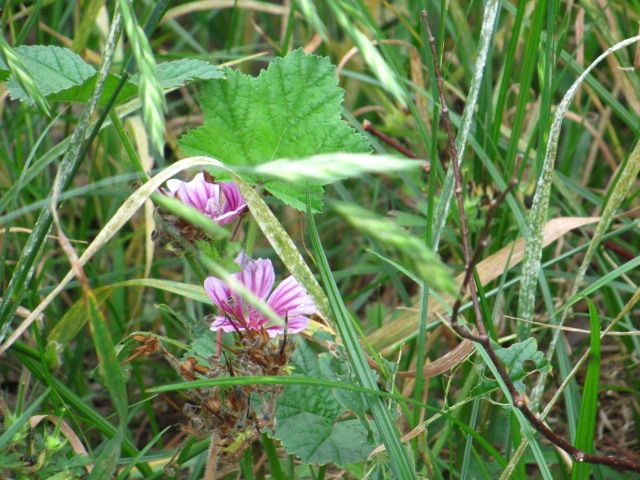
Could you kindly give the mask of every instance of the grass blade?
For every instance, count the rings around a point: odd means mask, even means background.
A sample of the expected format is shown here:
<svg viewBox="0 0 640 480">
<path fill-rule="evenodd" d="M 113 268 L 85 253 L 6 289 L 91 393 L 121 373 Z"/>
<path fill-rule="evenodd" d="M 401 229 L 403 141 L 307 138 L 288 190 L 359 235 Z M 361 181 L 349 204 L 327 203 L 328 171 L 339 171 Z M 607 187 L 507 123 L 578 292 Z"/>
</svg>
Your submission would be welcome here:
<svg viewBox="0 0 640 480">
<path fill-rule="evenodd" d="M 125 423 L 127 418 L 128 405 L 126 387 L 121 365 L 116 355 L 113 342 L 105 319 L 100 310 L 98 301 L 92 291 L 85 291 L 86 307 L 94 343 L 98 357 L 99 363 L 99 369 L 104 383 L 110 393 L 119 416 L 121 426 Z"/>
<path fill-rule="evenodd" d="M 13 77 L 28 96 L 31 101 L 37 105 L 37 106 L 45 115 L 50 116 L 49 105 L 44 95 L 41 91 L 36 81 L 28 71 L 22 61 L 4 38 L 4 35 L 0 35 L 0 57 L 7 66 Z"/>
<path fill-rule="evenodd" d="M 137 22 L 131 3 L 127 0 L 118 0 L 118 4 L 121 9 L 124 26 L 140 73 L 139 84 L 139 95 L 143 108 L 143 117 L 148 130 L 151 143 L 157 153 L 163 152 L 165 126 L 164 115 L 166 104 L 163 90 L 158 77 L 156 64 L 151 47 L 143 29 Z"/>
<path fill-rule="evenodd" d="M 590 321 L 590 355 L 580 408 L 580 412 L 575 443 L 576 448 L 589 452 L 593 451 L 594 438 L 596 425 L 598 402 L 599 382 L 601 361 L 600 348 L 600 333 L 601 327 L 600 318 L 596 307 L 591 301 L 587 299 Z M 572 472 L 572 480 L 588 480 L 590 477 L 591 465 L 575 462 Z"/>
<path fill-rule="evenodd" d="M 380 174 L 404 171 L 417 171 L 424 165 L 424 161 L 416 160 L 410 160 L 389 155 L 379 155 L 348 153 L 333 153 L 329 154 L 318 155 L 302 160 L 281 159 L 262 164 L 256 167 L 243 169 L 238 168 L 239 172 L 243 171 L 271 177 L 294 183 L 301 182 L 310 182 L 322 185 L 335 182 L 342 179 L 358 177 L 366 173 L 375 173 Z"/>
<path fill-rule="evenodd" d="M 341 202 L 333 202 L 331 205 L 333 209 L 358 231 L 367 236 L 375 239 L 384 247 L 396 253 L 400 258 L 400 263 L 408 270 L 413 271 L 423 284 L 439 292 L 447 292 L 452 295 L 456 293 L 454 282 L 448 269 L 433 251 L 426 246 L 424 242 L 400 227 L 390 220 L 379 216 L 368 210 L 351 203 Z"/>
<path fill-rule="evenodd" d="M 26 410 L 16 419 L 10 425 L 0 436 L 0 450 L 10 442 L 15 434 L 18 433 L 21 428 L 28 423 L 30 418 L 40 405 L 48 396 L 50 392 L 50 389 L 46 389 L 36 400 L 32 402 Z"/>
<path fill-rule="evenodd" d="M 65 190 L 70 184 L 82 160 L 82 153 L 85 140 L 85 135 L 103 88 L 105 79 L 109 70 L 119 35 L 121 23 L 119 14 L 116 10 L 112 23 L 95 87 L 91 100 L 84 110 L 74 132 L 60 166 L 58 177 L 60 184 L 60 191 Z M 42 209 L 31 234 L 24 247 L 17 266 L 7 288 L 0 307 L 0 341 L 4 338 L 16 309 L 24 293 L 24 285 L 29 277 L 32 265 L 52 224 L 52 215 L 48 205 Z"/>
<path fill-rule="evenodd" d="M 119 429 L 114 437 L 106 441 L 106 443 L 96 460 L 94 468 L 88 478 L 88 480 L 100 480 L 108 478 L 112 478 L 115 471 L 118 466 L 118 460 L 120 459 L 122 439 L 123 435 L 121 430 Z"/>
<path fill-rule="evenodd" d="M 500 0 L 489 0 L 486 5 L 484 11 L 480 42 L 472 80 L 461 122 L 461 126 L 456 139 L 456 149 L 459 154 L 458 163 L 462 162 L 473 118 L 477 103 L 491 41 L 497 17 L 498 8 L 500 4 Z M 432 238 L 432 248 L 437 251 L 440 238 L 448 216 L 448 212 L 453 196 L 454 177 L 452 167 L 447 172 L 435 218 L 436 223 Z"/>
<path fill-rule="evenodd" d="M 416 303 L 414 310 L 403 314 L 393 321 L 387 323 L 381 328 L 370 334 L 368 338 L 374 348 L 380 350 L 391 347 L 409 339 L 416 335 L 419 320 L 416 311 L 420 304 Z M 508 244 L 501 249 L 479 263 L 476 267 L 482 286 L 496 279 L 508 269 L 518 264 L 524 258 L 525 238 L 521 238 Z M 597 222 L 600 217 L 561 217 L 548 221 L 544 228 L 543 239 L 543 245 L 549 245 L 575 229 L 584 226 Z M 446 313 L 446 309 L 438 301 L 430 299 L 428 310 L 430 319 Z M 458 276 L 455 280 L 457 285 L 461 284 L 463 276 Z M 453 303 L 452 297 L 445 296 L 446 300 Z"/>
<path fill-rule="evenodd" d="M 518 307 L 518 317 L 526 321 L 518 323 L 518 339 L 524 339 L 530 334 L 531 324 L 527 321 L 533 319 L 537 282 L 540 269 L 542 254 L 543 227 L 548 214 L 551 189 L 556 157 L 563 119 L 578 89 L 594 68 L 608 56 L 617 51 L 640 40 L 640 36 L 635 36 L 618 43 L 603 52 L 575 81 L 565 95 L 557 108 L 549 133 L 542 173 L 539 177 L 528 222 L 526 236 L 526 244 Z"/>
<path fill-rule="evenodd" d="M 263 233 L 277 254 L 295 278 L 302 284 L 313 299 L 323 317 L 328 320 L 332 317 L 328 299 L 290 237 L 264 201 L 251 186 L 236 178 L 240 190 L 250 210 Z"/>
<path fill-rule="evenodd" d="M 310 208 L 308 208 L 308 218 L 311 237 L 314 252 L 322 280 L 328 293 L 328 297 L 335 320 L 336 326 L 350 359 L 359 382 L 365 388 L 377 390 L 377 384 L 374 376 L 367 362 L 349 313 L 344 304 L 332 274 L 322 247 L 317 229 Z M 397 429 L 387 408 L 379 397 L 365 396 L 373 415 L 378 431 L 389 455 L 392 468 L 397 478 L 402 479 L 411 479 L 415 478 L 413 467 L 409 460 L 407 452 L 401 443 Z"/>
</svg>

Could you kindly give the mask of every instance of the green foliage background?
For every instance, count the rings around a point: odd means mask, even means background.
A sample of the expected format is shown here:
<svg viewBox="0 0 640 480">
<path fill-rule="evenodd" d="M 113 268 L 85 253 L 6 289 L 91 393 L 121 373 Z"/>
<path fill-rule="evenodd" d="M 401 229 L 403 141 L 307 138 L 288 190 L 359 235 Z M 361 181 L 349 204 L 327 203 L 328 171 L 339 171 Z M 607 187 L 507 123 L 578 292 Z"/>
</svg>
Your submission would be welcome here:
<svg viewBox="0 0 640 480">
<path fill-rule="evenodd" d="M 558 106 L 577 77 L 605 50 L 637 34 L 640 1 L 406 1 L 350 0 L 258 2 L 49 0 L 29 2 L 9 1 L 0 4 L 0 299 L 0 347 L 71 269 L 59 242 L 60 228 L 80 255 L 148 177 L 191 155 L 210 155 L 235 170 L 211 168 L 216 177 L 240 179 L 257 192 L 249 203 L 257 220 L 246 219 L 238 236 L 253 255 L 272 259 L 283 278 L 288 269 L 320 296 L 337 338 L 321 332 L 298 342 L 293 372 L 307 383 L 286 385 L 273 432 L 266 432 L 237 464 L 219 466 L 220 478 L 283 478 L 633 478 L 633 474 L 591 465 L 575 467 L 521 420 L 480 350 L 435 375 L 413 379 L 396 374 L 437 363 L 461 343 L 446 325 L 464 265 L 458 212 L 448 206 L 446 173 L 451 161 L 439 112 L 433 65 L 420 14 L 425 8 L 434 34 L 460 153 L 472 245 L 478 242 L 490 200 L 514 178 L 515 190 L 498 208 L 479 270 L 481 308 L 514 381 L 552 428 L 584 449 L 616 455 L 639 452 L 638 244 L 640 93 L 636 42 L 615 51 L 587 75 L 555 124 Z M 201 478 L 205 473 L 210 439 L 182 435 L 184 387 L 160 390 L 179 381 L 175 371 L 156 356 L 141 356 L 125 363 L 138 345 L 133 335 L 151 333 L 179 357 L 187 350 L 205 358 L 212 341 L 203 318 L 214 311 L 201 287 L 203 277 L 227 262 L 235 247 L 220 235 L 201 255 L 177 254 L 152 238 L 153 211 L 148 206 L 123 224 L 84 266 L 87 284 L 71 280 L 0 358 L 0 476 L 22 478 Z M 385 155 L 402 155 L 382 138 L 386 135 L 428 162 L 398 163 Z M 116 4 L 125 17 L 121 44 L 107 40 Z M 111 59 L 94 111 L 88 112 L 105 57 Z M 51 195 L 58 180 L 60 226 L 52 226 Z M 541 247 L 553 235 L 542 227 L 553 217 L 561 230 L 551 246 Z M 50 416 L 32 429 L 28 424 L 36 413 Z M 384 444 L 387 451 L 369 458 L 370 449 Z M 358 155 L 306 158 L 340 151 Z M 474 322 L 469 305 L 464 304 L 463 319 Z M 559 143 L 551 155 L 546 147 L 549 138 Z M 375 372 L 363 363 L 366 357 L 377 365 Z M 238 378 L 237 386 L 256 380 Z M 309 229 L 312 212 L 317 230 Z"/>
</svg>

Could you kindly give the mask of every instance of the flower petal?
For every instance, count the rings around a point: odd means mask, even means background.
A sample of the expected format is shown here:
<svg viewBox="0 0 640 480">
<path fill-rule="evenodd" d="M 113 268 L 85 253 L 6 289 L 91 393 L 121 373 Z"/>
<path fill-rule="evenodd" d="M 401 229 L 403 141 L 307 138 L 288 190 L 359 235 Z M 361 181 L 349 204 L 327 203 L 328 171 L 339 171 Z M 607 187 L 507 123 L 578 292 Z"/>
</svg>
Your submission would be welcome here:
<svg viewBox="0 0 640 480">
<path fill-rule="evenodd" d="M 244 199 L 241 194 L 237 184 L 230 182 L 223 182 L 219 184 L 221 189 L 225 200 L 224 207 L 224 211 L 235 210 L 246 207 L 246 203 Z"/>
<path fill-rule="evenodd" d="M 253 260 L 241 252 L 235 260 L 241 266 L 242 271 L 236 275 L 236 279 L 262 300 L 265 299 L 273 287 L 275 279 L 275 273 L 271 261 L 267 259 L 259 259 Z"/>
<path fill-rule="evenodd" d="M 273 292 L 266 303 L 281 317 L 289 319 L 290 325 L 298 316 L 310 315 L 317 312 L 317 308 L 314 302 L 308 295 L 304 289 L 293 276 L 288 276 Z"/>
<path fill-rule="evenodd" d="M 186 183 L 181 180 L 177 179 L 171 179 L 166 182 L 167 189 L 168 188 L 167 192 L 170 194 L 174 194 L 181 188 L 183 184 L 185 184 Z"/>
<path fill-rule="evenodd" d="M 204 284 L 204 289 L 209 297 L 217 307 L 223 309 L 223 306 L 228 304 L 228 300 L 232 295 L 232 293 L 228 286 L 221 279 L 211 276 L 205 279 Z"/>
<path fill-rule="evenodd" d="M 287 334 L 291 334 L 298 333 L 304 331 L 307 327 L 310 320 L 308 317 L 302 316 L 296 316 L 292 318 L 288 317 L 286 328 Z M 265 328 L 270 337 L 273 337 L 279 334 L 283 334 L 285 331 L 285 326 L 276 325 Z"/>
<path fill-rule="evenodd" d="M 241 205 L 238 209 L 227 212 L 221 215 L 215 217 L 212 219 L 220 225 L 225 225 L 232 222 L 236 218 L 241 215 L 247 205 Z"/>
<path fill-rule="evenodd" d="M 184 185 L 178 190 L 178 194 L 183 202 L 196 208 L 204 213 L 211 215 L 219 210 L 220 206 L 220 187 L 216 184 L 209 183 L 204 179 L 204 174 L 200 173 L 190 182 Z"/>
<path fill-rule="evenodd" d="M 235 324 L 228 317 L 222 316 L 216 316 L 214 321 L 209 328 L 213 331 L 223 330 L 225 332 L 234 332 L 237 330 L 245 330 L 242 326 Z"/>
<path fill-rule="evenodd" d="M 246 204 L 236 184 L 231 182 L 219 183 L 224 201 L 223 205 L 218 209 L 218 215 L 213 219 L 221 225 L 227 224 L 231 222 L 236 218 L 241 215 L 246 208 Z"/>
</svg>

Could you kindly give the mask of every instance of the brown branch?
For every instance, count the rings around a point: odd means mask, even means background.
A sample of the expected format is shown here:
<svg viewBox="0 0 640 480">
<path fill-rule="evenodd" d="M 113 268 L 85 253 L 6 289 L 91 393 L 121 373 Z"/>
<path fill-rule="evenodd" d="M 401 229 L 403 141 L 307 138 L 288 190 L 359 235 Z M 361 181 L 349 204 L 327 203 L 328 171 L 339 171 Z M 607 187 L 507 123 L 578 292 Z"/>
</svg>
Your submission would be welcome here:
<svg viewBox="0 0 640 480">
<path fill-rule="evenodd" d="M 554 432 L 528 408 L 526 395 L 517 391 L 486 333 L 485 321 L 481 313 L 475 282 L 471 281 L 474 268 L 484 248 L 487 244 L 489 228 L 498 205 L 506 196 L 515 184 L 513 180 L 505 191 L 492 203 L 475 252 L 471 254 L 469 235 L 464 208 L 462 181 L 457 150 L 444 94 L 443 79 L 439 68 L 437 50 L 435 40 L 429 26 L 426 11 L 422 11 L 421 15 L 431 48 L 441 104 L 443 122 L 447 131 L 451 161 L 454 174 L 454 188 L 461 225 L 463 249 L 465 262 L 465 273 L 459 297 L 454 304 L 451 320 L 451 325 L 460 336 L 478 343 L 485 349 L 491 361 L 512 397 L 515 406 L 520 410 L 535 429 L 552 443 L 566 452 L 577 462 L 606 465 L 618 469 L 640 472 L 640 463 L 621 456 L 598 455 L 585 452 L 577 448 L 564 438 Z M 471 295 L 479 334 L 472 333 L 457 321 L 463 295 L 468 286 Z"/>
<path fill-rule="evenodd" d="M 414 159 L 418 159 L 418 156 L 412 151 L 408 148 L 399 143 L 397 140 L 390 136 L 377 129 L 370 121 L 364 120 L 362 124 L 363 129 L 374 136 L 381 140 L 388 145 L 404 155 L 409 158 Z"/>
<path fill-rule="evenodd" d="M 469 234 L 464 206 L 462 174 L 461 174 L 457 149 L 452 129 L 452 123 L 450 119 L 444 91 L 443 78 L 439 66 L 437 50 L 435 41 L 427 20 L 427 13 L 424 9 L 422 12 L 422 18 L 428 37 L 428 39 L 432 54 L 435 74 L 440 98 L 442 120 L 446 129 L 449 143 L 450 159 L 454 174 L 454 191 L 458 208 L 460 219 L 465 267 L 468 271 L 471 264 L 471 251 L 470 247 Z M 486 331 L 483 324 L 480 320 L 481 314 L 475 283 L 470 281 L 469 286 L 469 292 L 472 299 L 473 306 L 477 321 L 477 326 L 481 337 L 486 335 Z"/>
</svg>

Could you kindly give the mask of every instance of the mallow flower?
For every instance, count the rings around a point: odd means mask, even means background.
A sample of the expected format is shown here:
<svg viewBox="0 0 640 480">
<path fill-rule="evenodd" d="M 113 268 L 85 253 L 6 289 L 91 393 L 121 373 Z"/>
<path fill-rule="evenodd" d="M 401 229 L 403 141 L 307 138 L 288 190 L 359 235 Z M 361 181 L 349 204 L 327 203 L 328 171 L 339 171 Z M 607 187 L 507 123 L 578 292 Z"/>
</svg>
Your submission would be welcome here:
<svg viewBox="0 0 640 480">
<path fill-rule="evenodd" d="M 219 225 L 226 225 L 242 214 L 247 205 L 236 184 L 231 182 L 225 182 L 217 183 L 208 181 L 203 172 L 196 175 L 190 182 L 174 179 L 168 180 L 166 194 L 176 197 L 184 203 L 197 209 L 204 214 L 208 216 Z"/>
<path fill-rule="evenodd" d="M 286 331 L 288 333 L 297 333 L 302 331 L 307 327 L 309 320 L 309 315 L 316 313 L 317 309 L 315 304 L 295 278 L 290 276 L 284 280 L 272 291 L 275 280 L 275 273 L 271 261 L 267 259 L 251 259 L 242 251 L 235 260 L 240 266 L 242 271 L 233 274 L 234 278 L 246 288 L 262 300 L 281 318 L 286 321 L 286 325 L 271 325 L 264 327 L 270 320 L 251 305 L 246 302 L 221 279 L 211 276 L 204 281 L 204 289 L 218 309 L 210 330 L 217 331 L 233 332 L 237 330 L 259 330 L 264 328 L 271 338 Z"/>
</svg>

